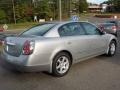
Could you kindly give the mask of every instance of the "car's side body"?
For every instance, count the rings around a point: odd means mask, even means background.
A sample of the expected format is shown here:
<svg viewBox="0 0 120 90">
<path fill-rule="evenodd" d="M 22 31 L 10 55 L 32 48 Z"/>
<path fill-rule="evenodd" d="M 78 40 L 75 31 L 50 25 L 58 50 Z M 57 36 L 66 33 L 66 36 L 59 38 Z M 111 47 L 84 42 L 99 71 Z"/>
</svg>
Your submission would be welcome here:
<svg viewBox="0 0 120 90">
<path fill-rule="evenodd" d="M 97 56 L 103 54 L 108 53 L 109 45 L 111 41 L 111 40 L 115 40 L 116 43 L 117 41 L 117 39 L 113 35 L 100 33 L 96 35 L 83 35 L 65 36 L 61 36 L 59 32 L 59 29 L 63 26 L 68 24 L 79 23 L 85 23 L 90 24 L 87 22 L 64 22 L 60 23 L 57 23 L 57 25 L 49 30 L 43 37 L 39 36 L 26 36 L 10 37 L 6 38 L 7 44 L 16 45 L 16 53 L 13 49 L 13 51 L 12 55 L 10 50 L 10 53 L 6 52 L 6 50 L 3 50 L 2 58 L 9 63 L 13 64 L 18 70 L 27 71 L 45 71 L 52 72 L 52 66 L 53 60 L 56 55 L 61 52 L 65 52 L 69 54 L 72 60 L 72 64 L 85 60 L 89 58 Z M 26 40 L 31 40 L 35 41 L 35 45 L 33 53 L 30 55 L 23 55 L 21 49 Z M 96 29 L 97 29 L 97 27 L 93 25 Z"/>
</svg>

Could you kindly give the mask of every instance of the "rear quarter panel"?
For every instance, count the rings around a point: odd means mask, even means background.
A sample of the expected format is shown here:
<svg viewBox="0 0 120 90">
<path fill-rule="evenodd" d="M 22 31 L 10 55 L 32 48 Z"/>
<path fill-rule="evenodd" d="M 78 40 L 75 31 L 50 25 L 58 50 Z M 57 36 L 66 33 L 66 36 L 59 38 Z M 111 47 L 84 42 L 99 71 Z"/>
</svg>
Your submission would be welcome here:
<svg viewBox="0 0 120 90">
<path fill-rule="evenodd" d="M 59 52 L 63 50 L 69 50 L 69 53 L 70 51 L 72 55 L 73 54 L 71 50 L 69 49 L 70 48 L 66 46 L 65 42 L 66 41 L 62 39 L 58 37 L 59 38 L 50 38 L 43 40 L 37 40 L 35 43 L 35 49 L 33 53 L 30 57 L 31 59 L 30 60 L 32 61 L 29 61 L 30 64 L 35 65 L 46 64 L 44 65 L 48 64 L 52 65 L 52 61 L 55 55 Z"/>
</svg>

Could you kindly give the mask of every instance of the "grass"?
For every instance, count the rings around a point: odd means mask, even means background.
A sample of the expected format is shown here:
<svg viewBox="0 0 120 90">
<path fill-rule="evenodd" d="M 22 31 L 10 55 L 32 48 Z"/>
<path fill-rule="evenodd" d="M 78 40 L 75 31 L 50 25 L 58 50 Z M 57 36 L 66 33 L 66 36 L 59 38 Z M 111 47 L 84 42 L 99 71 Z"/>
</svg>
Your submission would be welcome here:
<svg viewBox="0 0 120 90">
<path fill-rule="evenodd" d="M 17 23 L 17 24 L 14 24 L 15 23 L 7 24 L 8 25 L 8 30 L 10 30 L 10 31 L 23 31 L 23 30 L 26 30 L 27 28 L 29 28 L 35 25 L 40 24 L 35 22 L 25 22 L 25 23 Z M 80 14 L 80 19 L 81 21 L 87 21 L 89 17 L 91 17 L 94 16 L 95 14 L 97 14 L 97 13 L 82 13 L 82 14 Z M 111 13 L 104 13 L 108 15 L 110 15 Z M 1 28 L 3 26 L 3 24 L 0 25 Z M 69 18 L 67 20 L 69 20 Z M 99 13 L 98 13 L 99 14 Z M 104 15 L 104 14 L 103 14 Z"/>
<path fill-rule="evenodd" d="M 8 25 L 8 30 L 14 31 L 15 30 L 24 30 L 31 27 L 36 25 L 40 23 L 32 22 L 25 22 L 27 23 L 22 23 L 12 24 L 14 23 L 10 24 L 6 24 Z M 4 25 L 2 24 L 0 26 L 1 27 Z"/>
<path fill-rule="evenodd" d="M 14 31 L 15 30 L 23 30 L 24 28 L 24 30 L 38 24 L 40 23 L 34 22 L 24 22 L 26 23 L 21 23 L 13 24 L 15 23 L 7 24 L 8 26 L 8 30 Z M 86 20 L 86 17 L 92 16 L 94 14 L 86 13 L 82 13 L 84 14 L 80 14 L 80 19 L 82 20 Z M 1 27 L 4 25 L 2 24 L 0 26 Z M 69 19 L 70 18 L 66 19 L 69 20 Z"/>
<path fill-rule="evenodd" d="M 27 23 L 22 23 L 12 24 L 8 24 L 8 28 L 9 30 L 20 29 L 29 28 L 33 26 L 39 24 L 35 22 L 25 22 Z"/>
<path fill-rule="evenodd" d="M 8 26 L 7 32 L 4 33 L 19 33 L 24 31 L 31 27 L 36 25 L 40 23 L 32 22 L 27 22 L 25 23 L 19 23 L 15 24 L 11 23 L 12 24 L 7 24 Z M 0 24 L 0 28 L 1 27 L 5 24 Z"/>
</svg>

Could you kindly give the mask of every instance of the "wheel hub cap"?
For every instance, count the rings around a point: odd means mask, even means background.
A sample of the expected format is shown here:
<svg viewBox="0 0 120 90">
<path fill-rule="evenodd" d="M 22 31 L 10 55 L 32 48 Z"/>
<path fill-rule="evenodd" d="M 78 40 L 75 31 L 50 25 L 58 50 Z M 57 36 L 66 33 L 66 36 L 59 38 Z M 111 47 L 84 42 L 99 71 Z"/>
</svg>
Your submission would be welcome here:
<svg viewBox="0 0 120 90">
<path fill-rule="evenodd" d="M 67 57 L 65 56 L 61 56 L 57 61 L 56 65 L 56 69 L 58 73 L 62 74 L 68 71 L 69 67 L 69 61 Z"/>
<path fill-rule="evenodd" d="M 111 49 L 110 47 L 111 54 L 114 54 L 115 52 L 115 44 L 111 44 Z"/>
</svg>

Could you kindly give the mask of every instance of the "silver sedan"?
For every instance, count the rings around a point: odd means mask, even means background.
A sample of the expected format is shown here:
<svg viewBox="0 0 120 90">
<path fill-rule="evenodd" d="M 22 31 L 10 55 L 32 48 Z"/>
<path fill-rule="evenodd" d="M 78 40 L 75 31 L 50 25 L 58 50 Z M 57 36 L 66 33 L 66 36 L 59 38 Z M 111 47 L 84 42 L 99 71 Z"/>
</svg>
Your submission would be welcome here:
<svg viewBox="0 0 120 90">
<path fill-rule="evenodd" d="M 108 34 L 105 33 L 101 31 L 94 25 L 88 22 L 47 22 L 49 23 L 44 23 L 31 28 L 17 36 L 7 37 L 5 40 L 4 45 L 4 49 L 1 56 L 4 61 L 12 66 L 17 70 L 29 72 L 38 71 L 46 71 L 53 74 L 54 76 L 58 76 L 60 77 L 66 75 L 69 70 L 71 66 L 72 65 L 79 62 L 102 54 L 106 54 L 108 56 L 112 56 L 116 53 L 117 40 L 115 36 Z"/>
</svg>

